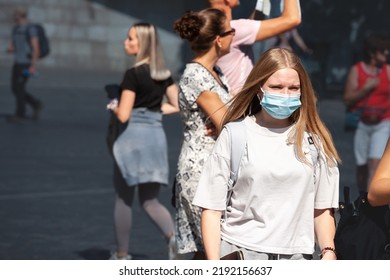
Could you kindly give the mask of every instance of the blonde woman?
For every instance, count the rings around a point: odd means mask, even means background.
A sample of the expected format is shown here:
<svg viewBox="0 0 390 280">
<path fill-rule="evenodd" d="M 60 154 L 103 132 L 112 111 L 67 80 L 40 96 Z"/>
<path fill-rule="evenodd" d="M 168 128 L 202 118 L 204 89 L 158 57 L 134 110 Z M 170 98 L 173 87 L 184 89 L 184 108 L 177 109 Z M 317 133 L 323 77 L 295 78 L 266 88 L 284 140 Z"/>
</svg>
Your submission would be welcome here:
<svg viewBox="0 0 390 280">
<path fill-rule="evenodd" d="M 228 108 L 223 124 L 239 120 L 244 127 L 246 134 L 246 150 L 240 165 L 237 182 L 227 208 L 227 216 L 225 222 L 220 224 L 221 216 L 226 208 L 227 182 L 229 178 L 231 153 L 230 140 L 227 130 L 223 129 L 204 167 L 193 203 L 203 209 L 201 219 L 202 235 L 208 259 L 218 259 L 222 256 L 239 249 L 243 251 L 245 259 L 311 259 L 315 248 L 315 237 L 321 250 L 321 259 L 336 259 L 334 244 L 335 224 L 333 213 L 338 206 L 339 184 L 339 173 L 337 165 L 339 157 L 328 130 L 319 118 L 316 108 L 316 98 L 308 75 L 297 56 L 288 50 L 275 48 L 264 53 L 249 75 L 244 87 L 233 100 Z"/>
<path fill-rule="evenodd" d="M 132 204 L 136 186 L 138 186 L 138 192 L 140 204 L 165 237 L 170 246 L 169 256 L 170 260 L 175 257 L 174 225 L 170 213 L 158 200 L 160 185 L 166 186 L 168 182 L 168 166 L 166 137 L 162 125 L 162 114 L 171 114 L 179 111 L 178 102 L 178 90 L 172 78 L 169 70 L 165 67 L 163 54 L 160 48 L 156 28 L 150 23 L 138 23 L 130 28 L 124 43 L 125 52 L 129 55 L 136 56 L 136 62 L 134 66 L 126 71 L 121 85 L 122 91 L 119 104 L 112 103 L 107 106 L 116 114 L 119 121 L 123 123 L 128 123 L 126 128 L 115 142 L 113 149 L 116 164 L 114 172 L 114 182 L 117 193 L 114 212 L 114 217 L 117 245 L 117 249 L 110 259 L 131 259 L 128 250 L 132 219 Z M 167 102 L 162 102 L 165 95 Z"/>
</svg>

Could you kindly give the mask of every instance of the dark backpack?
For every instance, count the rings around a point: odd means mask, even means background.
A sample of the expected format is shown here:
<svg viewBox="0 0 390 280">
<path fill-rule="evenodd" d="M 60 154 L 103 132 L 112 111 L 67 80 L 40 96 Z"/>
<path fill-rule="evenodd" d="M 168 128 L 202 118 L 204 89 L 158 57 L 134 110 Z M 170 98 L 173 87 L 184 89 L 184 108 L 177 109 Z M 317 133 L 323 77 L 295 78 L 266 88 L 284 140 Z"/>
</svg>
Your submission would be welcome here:
<svg viewBox="0 0 390 280">
<path fill-rule="evenodd" d="M 29 43 L 30 45 L 30 38 L 28 30 L 33 27 L 37 30 L 37 35 L 39 43 L 39 58 L 43 58 L 47 56 L 50 52 L 50 47 L 49 40 L 46 34 L 46 32 L 44 28 L 41 24 L 29 24 L 26 30 L 26 34 L 27 40 Z"/>
<path fill-rule="evenodd" d="M 337 228 L 335 238 L 335 243 L 338 259 L 347 260 L 390 260 L 390 211 L 388 205 L 376 207 L 371 206 L 368 202 L 366 193 L 361 194 L 356 200 L 350 201 L 349 187 L 344 187 L 344 197 L 345 201 L 340 203 L 339 212 L 340 210 L 340 219 Z"/>
</svg>

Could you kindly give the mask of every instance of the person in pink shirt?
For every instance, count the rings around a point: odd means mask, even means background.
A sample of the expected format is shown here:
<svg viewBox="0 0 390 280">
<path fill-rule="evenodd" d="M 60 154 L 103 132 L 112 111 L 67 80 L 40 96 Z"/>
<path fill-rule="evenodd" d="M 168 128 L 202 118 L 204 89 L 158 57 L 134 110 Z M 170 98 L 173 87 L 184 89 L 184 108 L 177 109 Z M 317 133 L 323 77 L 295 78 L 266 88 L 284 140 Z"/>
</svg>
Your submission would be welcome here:
<svg viewBox="0 0 390 280">
<path fill-rule="evenodd" d="M 231 26 L 236 30 L 236 34 L 232 42 L 229 53 L 219 59 L 217 63 L 228 80 L 231 95 L 234 96 L 242 87 L 249 73 L 252 69 L 254 64 L 254 56 L 252 47 L 255 42 L 261 41 L 275 36 L 297 27 L 301 21 L 301 17 L 299 0 L 286 0 L 282 14 L 278 17 L 265 20 L 239 19 L 232 19 L 232 9 L 236 7 L 240 4 L 239 0 L 209 0 L 210 6 L 217 9 L 223 10 L 230 21 Z"/>
</svg>

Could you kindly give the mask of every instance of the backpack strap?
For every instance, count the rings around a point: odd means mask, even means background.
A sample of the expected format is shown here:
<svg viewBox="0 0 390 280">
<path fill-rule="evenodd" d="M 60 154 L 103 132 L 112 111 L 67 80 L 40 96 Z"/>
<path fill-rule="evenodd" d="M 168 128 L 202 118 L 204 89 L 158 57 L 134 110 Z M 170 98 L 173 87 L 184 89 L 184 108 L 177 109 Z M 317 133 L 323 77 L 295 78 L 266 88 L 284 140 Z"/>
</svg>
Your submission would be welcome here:
<svg viewBox="0 0 390 280">
<path fill-rule="evenodd" d="M 226 209 L 229 204 L 233 191 L 234 186 L 237 180 L 240 165 L 246 146 L 247 139 L 245 125 L 243 120 L 229 123 L 224 126 L 227 130 L 230 137 L 231 151 L 231 155 L 230 172 L 229 179 L 227 183 L 228 190 L 226 204 Z M 226 219 L 226 210 L 225 208 L 224 219 Z"/>
<path fill-rule="evenodd" d="M 310 153 L 314 170 L 314 184 L 316 184 L 316 176 L 317 166 L 319 155 L 317 147 L 316 147 L 314 142 L 313 137 L 310 133 L 305 133 L 304 138 L 304 140 L 306 144 L 309 149 L 309 153 Z"/>
<path fill-rule="evenodd" d="M 311 156 L 313 165 L 316 165 L 318 161 L 318 151 L 314 143 L 313 137 L 309 132 L 307 137 L 307 135 L 305 136 L 305 140 L 307 144 L 310 151 L 309 151 Z"/>
</svg>

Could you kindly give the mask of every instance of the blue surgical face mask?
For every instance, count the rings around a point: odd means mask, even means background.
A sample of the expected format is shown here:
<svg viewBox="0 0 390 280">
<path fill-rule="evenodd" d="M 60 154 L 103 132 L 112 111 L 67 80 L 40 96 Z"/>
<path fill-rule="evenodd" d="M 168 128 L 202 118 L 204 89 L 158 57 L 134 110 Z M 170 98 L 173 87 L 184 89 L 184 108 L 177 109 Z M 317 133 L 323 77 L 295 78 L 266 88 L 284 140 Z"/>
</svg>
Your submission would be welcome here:
<svg viewBox="0 0 390 280">
<path fill-rule="evenodd" d="M 296 109 L 297 110 L 301 105 L 300 98 L 301 93 L 285 94 L 265 91 L 262 88 L 263 96 L 260 104 L 266 111 L 270 116 L 276 119 L 286 119 L 290 117 Z"/>
</svg>

